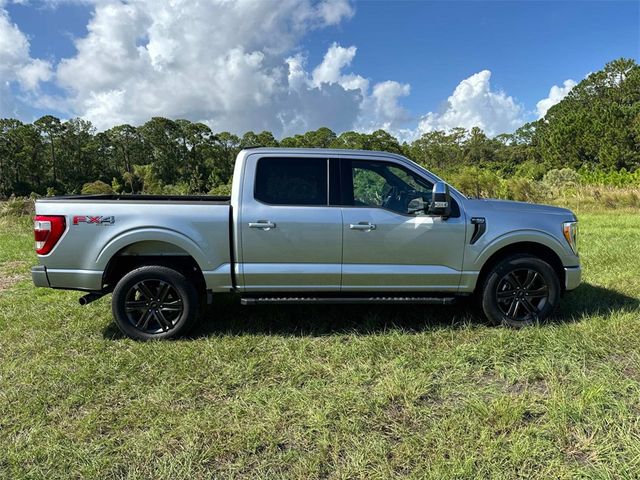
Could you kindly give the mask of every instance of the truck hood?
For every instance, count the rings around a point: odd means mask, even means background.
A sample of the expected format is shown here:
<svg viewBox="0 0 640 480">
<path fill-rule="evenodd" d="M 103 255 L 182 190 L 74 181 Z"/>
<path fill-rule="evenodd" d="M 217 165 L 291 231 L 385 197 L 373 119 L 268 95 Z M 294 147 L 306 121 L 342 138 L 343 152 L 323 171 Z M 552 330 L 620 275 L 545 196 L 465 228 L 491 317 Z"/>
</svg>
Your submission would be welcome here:
<svg viewBox="0 0 640 480">
<path fill-rule="evenodd" d="M 484 210 L 512 212 L 520 212 L 523 214 L 535 214 L 556 215 L 566 217 L 576 217 L 571 210 L 565 208 L 547 205 L 529 203 L 516 201 L 489 199 L 468 199 L 465 203 L 469 205 L 474 210 Z"/>
</svg>

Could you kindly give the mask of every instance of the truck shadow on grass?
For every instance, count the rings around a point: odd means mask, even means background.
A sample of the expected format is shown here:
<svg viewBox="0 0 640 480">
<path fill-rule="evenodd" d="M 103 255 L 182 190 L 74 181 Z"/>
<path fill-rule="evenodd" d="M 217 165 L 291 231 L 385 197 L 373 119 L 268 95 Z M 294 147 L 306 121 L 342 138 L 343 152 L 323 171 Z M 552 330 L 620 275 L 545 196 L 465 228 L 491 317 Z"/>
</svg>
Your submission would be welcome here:
<svg viewBox="0 0 640 480">
<path fill-rule="evenodd" d="M 371 334 L 395 331 L 414 333 L 442 329 L 454 329 L 486 326 L 487 322 L 482 313 L 479 303 L 471 299 L 464 299 L 454 306 L 418 305 L 319 305 L 312 306 L 294 305 L 240 306 L 237 298 L 230 297 L 217 299 L 215 304 L 206 308 L 200 321 L 186 338 L 191 339 L 220 335 L 268 335 L 291 336 L 315 336 L 349 334 Z M 640 312 L 640 299 L 590 284 L 582 284 L 579 288 L 564 297 L 558 311 L 545 325 L 576 322 L 586 317 L 600 315 L 607 316 L 630 312 Z M 124 338 L 114 323 L 110 322 L 103 331 L 104 337 L 110 339 Z"/>
<path fill-rule="evenodd" d="M 260 334 L 290 336 L 313 336 L 350 333 L 355 334 L 368 334 L 398 330 L 406 332 L 417 332 L 447 328 L 452 329 L 487 325 L 477 300 L 466 299 L 453 306 L 415 305 L 318 305 L 312 306 L 294 305 L 240 306 L 235 298 L 219 299 L 217 304 L 206 309 L 201 320 L 188 337 L 195 338 L 216 335 L 247 335 Z M 588 284 L 582 284 L 579 288 L 564 297 L 558 311 L 546 324 L 555 324 L 579 321 L 587 316 L 616 314 L 640 310 L 640 300 L 615 291 Z"/>
</svg>

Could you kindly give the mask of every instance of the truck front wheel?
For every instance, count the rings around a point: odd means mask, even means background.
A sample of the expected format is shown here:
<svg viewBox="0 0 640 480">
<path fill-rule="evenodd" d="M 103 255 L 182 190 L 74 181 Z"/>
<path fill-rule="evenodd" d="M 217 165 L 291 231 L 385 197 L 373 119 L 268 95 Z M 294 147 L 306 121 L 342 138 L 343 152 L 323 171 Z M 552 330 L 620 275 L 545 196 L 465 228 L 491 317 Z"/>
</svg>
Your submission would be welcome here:
<svg viewBox="0 0 640 480">
<path fill-rule="evenodd" d="M 561 294 L 560 282 L 556 273 L 552 267 L 540 258 L 523 255 L 507 257 L 495 265 L 486 278 L 482 293 L 482 306 L 485 314 L 491 322 L 517 328 L 529 325 L 544 320 L 554 312 L 558 305 Z"/>
<path fill-rule="evenodd" d="M 161 339 L 172 338 L 185 333 L 194 322 L 198 313 L 199 302 L 197 289 L 184 275 L 177 271 L 163 266 L 144 266 L 129 272 L 117 284 L 112 295 L 112 312 L 118 328 L 128 337 L 139 340 Z"/>
</svg>

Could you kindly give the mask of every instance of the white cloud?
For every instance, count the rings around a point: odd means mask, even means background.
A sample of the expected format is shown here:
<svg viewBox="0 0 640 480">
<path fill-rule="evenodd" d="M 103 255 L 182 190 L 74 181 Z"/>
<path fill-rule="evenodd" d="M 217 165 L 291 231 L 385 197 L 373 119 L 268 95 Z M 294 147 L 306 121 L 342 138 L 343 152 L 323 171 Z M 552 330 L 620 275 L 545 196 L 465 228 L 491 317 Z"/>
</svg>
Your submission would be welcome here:
<svg viewBox="0 0 640 480">
<path fill-rule="evenodd" d="M 322 83 L 337 83 L 340 79 L 342 69 L 350 65 L 356 53 L 357 49 L 353 46 L 346 48 L 342 47 L 335 42 L 328 50 L 325 55 L 322 62 L 313 70 L 312 79 L 313 85 L 318 86 Z"/>
<path fill-rule="evenodd" d="M 311 79 L 308 83 L 312 86 L 319 87 L 324 83 L 330 84 L 337 83 L 346 90 L 360 90 L 362 95 L 366 95 L 369 85 L 369 81 L 361 76 L 352 73 L 348 74 L 344 74 L 342 70 L 350 65 L 357 52 L 357 48 L 353 46 L 345 48 L 334 42 L 329 48 L 325 54 L 322 62 L 313 70 Z"/>
<path fill-rule="evenodd" d="M 214 129 L 238 132 L 267 129 L 280 136 L 328 125 L 338 132 L 359 126 L 365 112 L 369 124 L 381 127 L 394 124 L 396 115 L 407 116 L 398 103 L 398 97 L 408 94 L 410 86 L 392 82 L 377 83 L 370 94 L 369 80 L 348 70 L 357 52 L 356 46 L 330 45 L 320 64 L 308 72 L 304 53 L 290 54 L 309 30 L 335 24 L 353 15 L 351 4 L 346 0 L 326 0 L 318 3 L 307 0 L 284 0 L 278 3 L 253 1 L 196 3 L 189 0 L 175 0 L 170 8 L 151 0 L 125 3 L 117 2 L 97 3 L 86 37 L 76 40 L 77 55 L 60 62 L 57 71 L 57 83 L 68 91 L 68 110 L 92 121 L 99 128 L 107 128 L 117 123 L 141 123 L 155 115 L 204 121 Z"/>
<path fill-rule="evenodd" d="M 49 80 L 51 76 L 51 65 L 47 62 L 40 59 L 35 59 L 30 56 L 28 39 L 10 19 L 6 11 L 3 7 L 4 3 L 0 1 L 0 116 L 19 116 L 20 105 L 18 99 L 14 98 L 11 87 L 14 83 L 24 94 L 29 95 L 36 93 L 41 82 Z"/>
<path fill-rule="evenodd" d="M 335 25 L 340 23 L 345 18 L 351 18 L 355 12 L 350 4 L 342 0 L 327 0 L 319 4 L 318 11 L 324 22 L 328 25 Z"/>
<path fill-rule="evenodd" d="M 237 2 L 176 0 L 168 4 L 150 0 L 125 3 L 117 2 L 97 3 L 85 37 L 76 40 L 77 55 L 59 62 L 56 81 L 69 93 L 69 110 L 92 121 L 101 129 L 120 122 L 140 123 L 155 115 L 208 121 L 213 127 L 239 132 L 250 129 L 270 129 L 279 134 L 289 130 L 288 119 L 306 114 L 301 108 L 309 99 L 300 96 L 334 95 L 344 101 L 345 91 L 367 83 L 359 77 L 332 78 L 349 62 L 322 66 L 325 73 L 312 85 L 304 68 L 304 58 L 301 54 L 285 57 L 308 31 L 337 23 L 353 15 L 353 10 L 348 0 L 326 0 L 318 3 L 307 0 L 282 0 L 276 3 L 247 0 Z M 317 108 L 339 108 L 334 114 L 354 119 L 358 112 L 352 102 L 343 102 L 343 107 L 331 99 L 318 103 Z M 334 83 L 350 85 L 350 88 L 330 89 L 324 87 Z M 327 53 L 328 57 L 343 48 L 334 44 Z M 305 123 L 314 124 L 311 111 Z M 355 46 L 347 51 L 355 55 Z M 309 93 L 314 87 L 319 92 Z"/>
<path fill-rule="evenodd" d="M 391 79 L 375 83 L 353 70 L 357 47 L 330 44 L 320 64 L 308 66 L 306 54 L 300 50 L 301 39 L 312 30 L 335 25 L 355 15 L 351 0 L 281 0 L 277 2 L 248 0 L 229 2 L 225 0 L 159 2 L 155 0 L 47 0 L 51 8 L 65 1 L 92 3 L 94 11 L 85 36 L 75 40 L 76 54 L 58 62 L 54 73 L 49 62 L 29 57 L 29 41 L 10 20 L 0 1 L 0 114 L 9 110 L 11 102 L 15 103 L 15 84 L 32 107 L 88 118 L 101 130 L 121 123 L 142 124 L 153 115 L 207 122 L 214 130 L 228 130 L 239 133 L 249 130 L 269 130 L 279 137 L 327 126 L 338 132 L 354 129 L 369 132 L 382 127 L 403 140 L 410 140 L 425 131 L 478 126 L 491 135 L 512 131 L 523 123 L 528 112 L 505 92 L 490 88 L 491 71 L 483 70 L 460 82 L 440 112 L 430 112 L 417 119 L 401 104 L 411 91 L 411 85 Z M 572 86 L 566 81 L 563 87 L 553 87 L 548 98 L 538 103 L 538 112 L 563 97 Z M 41 94 L 39 87 L 44 82 L 53 82 L 64 93 L 54 97 Z"/>
<path fill-rule="evenodd" d="M 563 86 L 559 86 L 555 85 L 551 87 L 548 97 L 541 100 L 536 104 L 536 112 L 539 118 L 544 117 L 549 109 L 550 108 L 561 101 L 578 83 L 572 79 L 568 79 L 563 82 Z"/>
<path fill-rule="evenodd" d="M 418 128 L 419 133 L 437 130 L 449 130 L 456 127 L 463 127 L 469 129 L 475 126 L 480 127 L 490 136 L 515 130 L 524 123 L 524 109 L 513 98 L 502 91 L 493 91 L 490 84 L 491 72 L 487 70 L 483 70 L 461 81 L 447 101 L 445 106 L 441 112 L 430 112 L 421 118 Z"/>
<path fill-rule="evenodd" d="M 386 130 L 398 138 L 405 139 L 407 134 L 404 130 L 403 126 L 412 119 L 409 113 L 400 103 L 400 98 L 410 95 L 410 85 L 401 83 L 394 81 L 386 81 L 374 84 L 371 95 L 364 98 L 362 104 L 361 112 L 355 129 L 366 132 L 370 132 L 380 129 Z"/>
</svg>

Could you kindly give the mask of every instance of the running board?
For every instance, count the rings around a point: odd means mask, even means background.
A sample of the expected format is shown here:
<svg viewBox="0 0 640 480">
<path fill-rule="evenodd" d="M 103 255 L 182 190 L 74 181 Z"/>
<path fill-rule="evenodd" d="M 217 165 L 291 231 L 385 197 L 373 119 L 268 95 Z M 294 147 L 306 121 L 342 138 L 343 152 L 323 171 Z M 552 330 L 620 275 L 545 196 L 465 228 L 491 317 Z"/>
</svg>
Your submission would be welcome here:
<svg viewBox="0 0 640 480">
<path fill-rule="evenodd" d="M 427 304 L 450 305 L 456 302 L 456 297 L 418 297 L 370 296 L 368 297 L 268 297 L 243 297 L 240 301 L 242 305 L 275 304 Z"/>
</svg>

